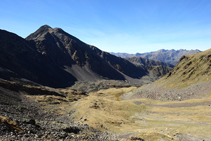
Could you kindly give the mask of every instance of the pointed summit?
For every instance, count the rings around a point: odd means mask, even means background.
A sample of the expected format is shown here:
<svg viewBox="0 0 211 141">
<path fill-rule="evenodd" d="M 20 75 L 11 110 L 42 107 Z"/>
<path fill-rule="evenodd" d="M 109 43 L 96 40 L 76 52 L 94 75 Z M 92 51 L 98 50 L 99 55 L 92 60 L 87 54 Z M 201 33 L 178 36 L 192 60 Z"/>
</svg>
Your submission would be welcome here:
<svg viewBox="0 0 211 141">
<path fill-rule="evenodd" d="M 47 32 L 52 31 L 52 28 L 48 25 L 44 25 L 42 26 L 37 30 L 33 33 L 31 34 L 27 37 L 25 38 L 28 40 L 32 40 L 32 39 L 36 40 L 37 39 L 41 36 Z"/>
</svg>

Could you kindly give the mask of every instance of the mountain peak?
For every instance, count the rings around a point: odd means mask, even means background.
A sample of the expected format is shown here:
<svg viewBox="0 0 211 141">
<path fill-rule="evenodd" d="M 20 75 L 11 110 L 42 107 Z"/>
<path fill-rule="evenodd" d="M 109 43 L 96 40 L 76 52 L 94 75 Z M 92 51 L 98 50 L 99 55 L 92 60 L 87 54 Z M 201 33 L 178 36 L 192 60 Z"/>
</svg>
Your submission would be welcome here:
<svg viewBox="0 0 211 141">
<path fill-rule="evenodd" d="M 36 31 L 41 32 L 45 32 L 53 29 L 48 25 L 44 25 L 42 26 Z"/>
<path fill-rule="evenodd" d="M 37 39 L 41 36 L 47 32 L 54 30 L 48 25 L 44 25 L 42 26 L 37 30 L 33 33 L 31 34 L 27 37 L 26 38 L 27 40 L 36 39 Z"/>
<path fill-rule="evenodd" d="M 40 27 L 41 28 L 52 28 L 48 25 L 46 24 Z"/>
</svg>

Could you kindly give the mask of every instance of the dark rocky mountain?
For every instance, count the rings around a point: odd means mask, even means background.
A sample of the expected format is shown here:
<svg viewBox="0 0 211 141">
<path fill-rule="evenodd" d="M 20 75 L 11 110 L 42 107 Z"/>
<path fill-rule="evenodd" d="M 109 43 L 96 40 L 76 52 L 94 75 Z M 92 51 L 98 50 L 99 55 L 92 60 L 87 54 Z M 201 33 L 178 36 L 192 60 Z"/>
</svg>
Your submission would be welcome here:
<svg viewBox="0 0 211 141">
<path fill-rule="evenodd" d="M 184 50 L 186 49 L 174 50 L 175 49 L 169 50 L 162 49 L 157 51 L 152 52 L 142 53 L 131 54 L 121 53 L 113 53 L 111 54 L 124 58 L 137 56 L 135 57 L 141 57 L 150 59 L 157 60 L 168 63 L 174 65 L 176 65 L 179 61 L 180 58 L 184 55 L 189 55 L 201 52 L 202 51 L 195 49 L 197 50 Z"/>
<path fill-rule="evenodd" d="M 61 68 L 55 66 L 44 56 L 39 53 L 35 47 L 29 42 L 15 34 L 2 30 L 0 30 L 0 77 L 4 79 L 16 81 L 20 81 L 23 83 L 38 83 L 44 85 L 53 86 L 57 87 L 64 86 L 63 84 L 70 85 L 76 80 L 73 76 L 65 71 Z M 67 81 L 67 80 L 71 80 L 72 81 Z"/>
<path fill-rule="evenodd" d="M 76 81 L 94 81 L 103 79 L 107 79 L 124 80 L 128 79 L 131 81 L 134 79 L 139 79 L 149 74 L 146 68 L 142 66 L 138 66 L 138 67 L 127 60 L 121 58 L 102 51 L 95 47 L 87 44 L 83 42 L 59 28 L 52 28 L 48 25 L 44 25 L 35 32 L 30 35 L 25 39 L 22 38 L 15 34 L 2 30 L 0 32 L 0 77 L 4 79 L 28 83 L 30 82 L 53 87 L 66 87 L 72 85 Z"/>
<path fill-rule="evenodd" d="M 45 56 L 51 60 L 53 64 L 62 66 L 68 72 L 75 76 L 77 79 L 82 81 L 87 80 L 91 80 L 96 79 L 96 80 L 104 78 L 122 80 L 126 80 L 122 74 L 123 73 L 128 76 L 134 78 L 140 78 L 148 73 L 145 68 L 137 67 L 128 61 L 124 59 L 117 57 L 106 52 L 104 52 L 93 46 L 85 43 L 81 41 L 75 37 L 65 32 L 59 28 L 52 28 L 47 25 L 43 26 L 34 33 L 28 36 L 26 39 L 36 46 L 38 52 L 44 56 Z"/>
</svg>

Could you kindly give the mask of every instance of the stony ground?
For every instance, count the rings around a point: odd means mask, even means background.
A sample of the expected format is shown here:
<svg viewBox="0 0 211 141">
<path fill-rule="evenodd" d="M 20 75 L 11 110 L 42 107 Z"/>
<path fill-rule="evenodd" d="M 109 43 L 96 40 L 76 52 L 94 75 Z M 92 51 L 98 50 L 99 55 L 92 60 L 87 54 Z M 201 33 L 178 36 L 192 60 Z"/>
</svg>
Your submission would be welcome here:
<svg viewBox="0 0 211 141">
<path fill-rule="evenodd" d="M 1 95 L 0 104 L 0 140 L 61 140 L 110 140 L 114 140 L 117 138 L 114 134 L 106 132 L 102 132 L 91 127 L 85 124 L 80 124 L 72 119 L 71 116 L 63 115 L 58 115 L 54 113 L 51 113 L 42 109 L 42 105 L 27 97 L 26 96 L 27 93 L 18 91 L 10 90 L 6 88 L 0 87 L 0 97 Z"/>
<path fill-rule="evenodd" d="M 30 87 L 18 89 L 12 85 L 5 88 L 0 85 L 0 140 L 122 140 L 150 140 L 152 141 L 161 139 L 166 141 L 175 140 L 183 140 L 187 141 L 198 140 L 211 140 L 210 134 L 211 126 L 210 113 L 211 97 L 209 98 L 207 94 L 205 96 L 201 91 L 209 93 L 211 83 L 202 83 L 182 89 L 162 89 L 163 85 L 146 85 L 140 88 L 134 87 L 130 87 L 129 83 L 120 81 L 102 81 L 100 82 L 86 83 L 86 82 L 75 84 L 75 90 L 69 89 L 58 89 L 48 88 L 36 90 L 36 87 L 30 88 Z M 87 91 L 77 91 L 77 89 Z M 163 101 L 158 101 L 159 97 Z M 99 126 L 95 126 L 97 122 Z M 190 98 L 196 98 L 195 100 Z"/>
<path fill-rule="evenodd" d="M 195 84 L 185 88 L 180 89 L 176 88 L 165 88 L 164 90 L 165 83 L 163 84 L 157 85 L 156 83 L 148 84 L 150 85 L 145 85 L 140 88 L 136 90 L 136 92 L 122 96 L 123 99 L 135 99 L 144 98 L 148 98 L 156 100 L 169 101 L 181 101 L 191 99 L 205 98 L 209 96 L 209 92 L 211 91 L 211 81 L 209 81 L 207 82 Z"/>
</svg>

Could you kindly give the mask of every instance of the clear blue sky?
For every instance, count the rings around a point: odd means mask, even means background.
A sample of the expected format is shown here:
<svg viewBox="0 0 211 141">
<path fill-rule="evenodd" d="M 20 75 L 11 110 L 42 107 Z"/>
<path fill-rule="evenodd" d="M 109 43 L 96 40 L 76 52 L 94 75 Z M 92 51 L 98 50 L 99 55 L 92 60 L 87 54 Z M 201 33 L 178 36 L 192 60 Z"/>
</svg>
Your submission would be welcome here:
<svg viewBox="0 0 211 141">
<path fill-rule="evenodd" d="M 206 50 L 211 48 L 211 0 L 0 0 L 0 28 L 15 33 L 24 38 L 36 30 L 42 25 L 47 24 L 52 27 L 59 27 L 74 36 L 89 44 L 94 45 L 102 50 L 110 52 L 124 52 L 131 53 L 155 51 L 161 49 L 193 49 Z"/>
</svg>

